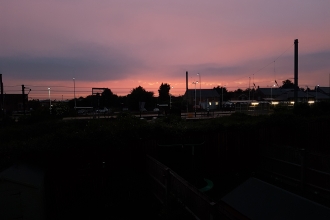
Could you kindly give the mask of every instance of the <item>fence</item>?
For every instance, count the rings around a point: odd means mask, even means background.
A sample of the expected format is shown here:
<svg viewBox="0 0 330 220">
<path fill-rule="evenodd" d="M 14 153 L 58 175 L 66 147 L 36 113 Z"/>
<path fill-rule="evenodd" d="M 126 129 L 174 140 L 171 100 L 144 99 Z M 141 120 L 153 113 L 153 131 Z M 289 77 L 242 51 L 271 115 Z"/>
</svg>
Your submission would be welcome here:
<svg viewBox="0 0 330 220">
<path fill-rule="evenodd" d="M 196 166 L 201 168 L 203 172 L 217 177 L 223 173 L 251 173 L 253 172 L 261 177 L 271 177 L 273 183 L 278 183 L 286 189 L 328 206 L 330 205 L 330 156 L 326 137 L 329 130 L 329 124 L 316 122 L 310 124 L 305 128 L 294 130 L 290 127 L 276 126 L 263 127 L 255 130 L 227 130 L 222 132 L 209 134 L 193 134 L 174 140 L 170 137 L 166 142 L 179 143 L 185 143 L 184 140 L 198 139 L 203 141 L 203 145 L 195 148 L 196 152 L 194 156 L 190 158 L 186 156 L 192 153 L 186 152 L 180 156 L 180 166 L 173 166 L 173 161 L 177 161 L 178 152 L 174 152 L 173 148 L 168 148 L 164 151 L 157 140 L 148 142 L 146 152 L 154 158 L 168 165 L 181 175 L 180 170 L 184 168 L 189 171 L 189 160 L 193 159 Z M 198 190 L 190 188 L 191 184 L 184 182 L 190 178 L 184 180 L 170 169 L 148 157 L 148 173 L 151 175 L 153 183 L 152 185 L 154 194 L 166 205 L 168 196 L 173 194 L 191 210 L 194 210 L 194 215 L 198 216 L 198 212 L 209 213 L 202 217 L 208 219 L 212 216 L 216 216 L 228 212 L 228 216 L 232 216 L 235 211 L 229 211 L 231 207 L 223 208 L 227 205 L 218 203 L 210 205 L 213 201 L 209 199 L 203 200 Z M 167 163 L 171 157 L 171 164 Z"/>
<path fill-rule="evenodd" d="M 173 202 L 180 203 L 194 218 L 199 219 L 248 219 L 246 217 L 228 205 L 221 201 L 217 203 L 213 201 L 180 176 L 164 165 L 152 157 L 147 155 L 147 172 L 149 175 L 151 183 L 151 190 L 155 197 L 164 205 L 170 208 Z"/>
</svg>

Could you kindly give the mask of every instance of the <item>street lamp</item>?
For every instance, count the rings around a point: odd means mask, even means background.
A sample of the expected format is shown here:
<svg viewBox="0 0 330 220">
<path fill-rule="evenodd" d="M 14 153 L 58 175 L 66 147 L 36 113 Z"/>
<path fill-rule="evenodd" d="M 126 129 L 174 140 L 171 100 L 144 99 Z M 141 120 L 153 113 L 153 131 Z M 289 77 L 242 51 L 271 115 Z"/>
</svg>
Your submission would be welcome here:
<svg viewBox="0 0 330 220">
<path fill-rule="evenodd" d="M 51 103 L 50 92 L 50 88 L 48 88 L 49 102 L 49 104 L 50 108 L 49 106 L 50 112 L 51 115 Z"/>
<path fill-rule="evenodd" d="M 199 104 L 201 107 L 201 77 L 200 73 L 196 74 L 199 76 L 199 81 L 198 81 L 200 84 L 200 100 Z"/>
<path fill-rule="evenodd" d="M 169 93 L 170 97 L 170 110 L 171 108 L 171 93 Z M 172 86 L 171 88 L 173 88 Z"/>
<path fill-rule="evenodd" d="M 250 100 L 250 76 L 249 78 L 249 102 Z"/>
<path fill-rule="evenodd" d="M 272 99 L 273 101 L 272 94 L 272 88 L 276 86 L 274 85 L 272 85 L 271 88 L 271 105 L 272 103 Z"/>
<path fill-rule="evenodd" d="M 73 78 L 74 88 L 74 107 L 76 110 L 76 104 L 75 91 L 75 78 Z"/>
<path fill-rule="evenodd" d="M 318 96 L 317 98 L 317 92 L 319 85 L 317 85 L 316 88 L 316 103 L 317 101 Z"/>
<path fill-rule="evenodd" d="M 196 84 L 198 84 L 198 81 L 196 81 L 192 83 L 195 84 L 195 107 L 194 105 L 195 111 L 195 118 L 196 116 Z"/>
</svg>

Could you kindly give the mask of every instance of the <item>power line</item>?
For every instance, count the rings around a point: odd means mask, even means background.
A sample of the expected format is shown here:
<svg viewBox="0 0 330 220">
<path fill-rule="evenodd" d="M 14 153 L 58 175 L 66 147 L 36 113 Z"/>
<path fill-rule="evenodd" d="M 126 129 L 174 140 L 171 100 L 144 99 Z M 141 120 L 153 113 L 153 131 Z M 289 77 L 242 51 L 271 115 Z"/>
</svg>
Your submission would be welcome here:
<svg viewBox="0 0 330 220">
<path fill-rule="evenodd" d="M 255 73 L 259 72 L 270 65 L 282 56 L 285 52 L 291 48 L 294 44 L 293 44 L 288 48 L 279 56 L 273 61 L 268 64 L 262 68 L 255 72 Z"/>
<path fill-rule="evenodd" d="M 282 58 L 283 54 L 287 52 L 290 48 L 294 46 L 294 44 L 291 44 L 290 47 L 289 47 L 283 52 L 275 59 L 266 65 L 259 69 L 255 72 L 252 74 L 255 74 L 259 72 L 269 66 L 274 63 L 275 66 L 275 63 L 276 59 L 277 61 L 281 56 Z M 246 76 L 238 78 L 235 80 L 232 81 L 242 80 L 240 79 L 244 79 L 249 75 L 246 75 Z M 274 69 L 275 67 L 274 65 Z"/>
</svg>

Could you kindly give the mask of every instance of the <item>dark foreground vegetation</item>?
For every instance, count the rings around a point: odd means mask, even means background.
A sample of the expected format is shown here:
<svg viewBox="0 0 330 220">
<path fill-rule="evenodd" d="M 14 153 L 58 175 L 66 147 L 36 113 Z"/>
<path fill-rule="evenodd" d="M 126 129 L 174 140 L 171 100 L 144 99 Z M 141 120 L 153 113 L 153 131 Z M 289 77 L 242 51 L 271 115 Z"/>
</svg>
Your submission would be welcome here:
<svg viewBox="0 0 330 220">
<path fill-rule="evenodd" d="M 240 113 L 235 113 L 230 116 L 207 120 L 185 120 L 171 115 L 152 121 L 141 120 L 127 113 L 122 113 L 116 118 L 72 120 L 62 120 L 58 118 L 50 118 L 39 120 L 30 117 L 22 118 L 16 122 L 9 120 L 1 120 L 0 135 L 0 171 L 16 164 L 27 164 L 44 169 L 45 174 L 47 202 L 47 219 L 58 219 L 69 216 L 73 217 L 94 216 L 103 217 L 121 215 L 120 220 L 134 216 L 161 218 L 170 214 L 165 212 L 154 200 L 148 192 L 145 169 L 145 153 L 151 155 L 176 171 L 181 175 L 198 186 L 199 182 L 194 178 L 202 172 L 209 176 L 220 176 L 230 178 L 239 174 L 255 172 L 258 161 L 249 160 L 256 155 L 262 146 L 275 145 L 283 145 L 315 152 L 326 155 L 330 155 L 329 139 L 330 123 L 330 103 L 318 103 L 314 106 L 300 105 L 291 110 L 276 108 L 272 115 L 251 116 Z M 188 146 L 193 145 L 202 147 L 195 152 L 200 154 L 196 159 L 197 168 L 193 174 L 189 171 L 189 158 L 179 157 L 171 147 L 176 145 Z M 221 155 L 224 161 L 220 162 L 217 155 L 221 146 L 225 146 L 227 155 Z M 189 217 L 182 213 L 173 218 L 184 219 Z M 225 183 L 223 188 L 230 189 Z"/>
</svg>

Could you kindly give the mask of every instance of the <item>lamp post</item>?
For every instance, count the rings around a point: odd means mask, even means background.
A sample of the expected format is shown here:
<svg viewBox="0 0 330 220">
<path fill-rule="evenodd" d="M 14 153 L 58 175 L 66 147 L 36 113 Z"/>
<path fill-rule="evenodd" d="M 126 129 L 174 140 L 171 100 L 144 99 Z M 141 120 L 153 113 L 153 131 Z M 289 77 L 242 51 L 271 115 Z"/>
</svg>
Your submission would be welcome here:
<svg viewBox="0 0 330 220">
<path fill-rule="evenodd" d="M 249 102 L 250 100 L 250 76 L 249 78 Z"/>
<path fill-rule="evenodd" d="M 194 105 L 195 111 L 195 118 L 196 116 L 196 84 L 198 84 L 198 81 L 196 81 L 192 83 L 195 84 L 195 107 Z"/>
<path fill-rule="evenodd" d="M 75 91 L 75 78 L 73 78 L 74 88 L 74 107 L 76 110 L 76 104 Z"/>
<path fill-rule="evenodd" d="M 170 97 L 170 110 L 171 108 L 171 93 L 169 93 Z M 173 88 L 172 86 L 171 88 Z"/>
<path fill-rule="evenodd" d="M 317 96 L 317 92 L 319 85 L 317 85 L 316 88 L 316 103 L 318 98 Z"/>
<path fill-rule="evenodd" d="M 199 76 L 199 81 L 198 81 L 200 85 L 200 100 L 199 104 L 201 107 L 201 77 L 200 73 L 196 74 Z"/>
<path fill-rule="evenodd" d="M 50 91 L 51 88 L 48 88 L 49 102 L 50 108 L 49 106 L 50 113 L 51 115 L 51 104 Z"/>
<path fill-rule="evenodd" d="M 223 87 L 227 85 L 223 85 L 221 88 L 221 107 L 223 110 Z"/>
<path fill-rule="evenodd" d="M 271 105 L 272 103 L 272 99 L 273 101 L 272 94 L 272 88 L 276 86 L 274 85 L 272 85 L 271 88 Z"/>
</svg>

